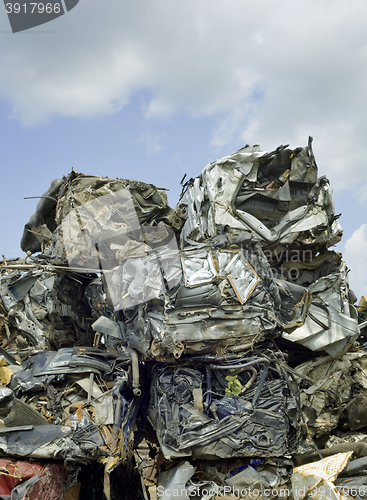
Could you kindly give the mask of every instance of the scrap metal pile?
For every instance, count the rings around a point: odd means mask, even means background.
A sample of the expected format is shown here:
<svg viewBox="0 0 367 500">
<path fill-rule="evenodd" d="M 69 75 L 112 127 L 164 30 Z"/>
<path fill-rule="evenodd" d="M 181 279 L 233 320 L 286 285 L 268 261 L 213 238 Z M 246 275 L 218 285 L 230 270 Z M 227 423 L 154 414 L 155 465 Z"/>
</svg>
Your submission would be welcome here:
<svg viewBox="0 0 367 500">
<path fill-rule="evenodd" d="M 188 499 L 207 500 L 223 498 L 367 499 L 367 360 L 363 332 L 366 322 L 366 297 L 356 309 L 356 299 L 347 282 L 347 268 L 340 253 L 331 249 L 342 237 L 328 179 L 319 176 L 310 141 L 306 147 L 293 149 L 283 146 L 270 153 L 248 146 L 207 166 L 197 178 L 186 181 L 176 210 L 169 207 L 164 190 L 143 182 L 97 177 L 72 171 L 67 177 L 53 181 L 24 230 L 21 246 L 26 255 L 23 260 L 2 261 L 0 279 L 0 455 L 0 498 L 23 499 Z"/>
</svg>

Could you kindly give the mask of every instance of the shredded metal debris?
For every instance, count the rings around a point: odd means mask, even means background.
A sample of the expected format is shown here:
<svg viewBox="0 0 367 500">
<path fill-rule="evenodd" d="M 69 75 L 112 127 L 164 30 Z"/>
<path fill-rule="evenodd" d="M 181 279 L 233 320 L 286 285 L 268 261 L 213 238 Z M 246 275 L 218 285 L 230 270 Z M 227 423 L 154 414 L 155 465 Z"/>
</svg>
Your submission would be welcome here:
<svg viewBox="0 0 367 500">
<path fill-rule="evenodd" d="M 359 304 L 348 284 L 348 268 L 333 247 L 343 237 L 328 179 L 319 176 L 310 138 L 307 146 L 291 149 L 285 145 L 270 153 L 248 146 L 207 166 L 197 178 L 182 182 L 183 190 L 175 210 L 168 205 L 165 190 L 143 182 L 79 174 L 73 169 L 69 176 L 54 180 L 25 226 L 21 244 L 25 258 L 0 263 L 0 498 L 13 500 L 144 499 L 183 499 L 210 500 L 243 498 L 254 499 L 367 499 L 367 410 L 366 295 Z"/>
</svg>

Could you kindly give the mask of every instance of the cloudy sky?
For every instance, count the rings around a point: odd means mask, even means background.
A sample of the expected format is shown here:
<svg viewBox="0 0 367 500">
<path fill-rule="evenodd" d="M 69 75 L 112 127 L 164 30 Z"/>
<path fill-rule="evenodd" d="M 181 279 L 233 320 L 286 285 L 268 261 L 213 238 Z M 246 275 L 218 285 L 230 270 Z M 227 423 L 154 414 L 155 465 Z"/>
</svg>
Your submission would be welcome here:
<svg viewBox="0 0 367 500">
<path fill-rule="evenodd" d="M 337 214 L 341 212 L 344 237 L 337 249 L 343 252 L 350 270 L 350 282 L 358 297 L 367 293 L 367 140 L 367 3 L 360 0 L 155 0 L 80 0 L 74 9 L 51 22 L 13 35 L 4 7 L 0 6 L 0 70 L 1 252 L 8 258 L 22 255 L 19 244 L 24 225 L 34 211 L 37 199 L 23 200 L 28 196 L 41 196 L 54 178 L 68 174 L 73 166 L 78 172 L 142 180 L 170 189 L 169 202 L 174 207 L 178 199 L 183 174 L 195 178 L 208 162 L 231 153 L 246 144 L 260 144 L 263 150 L 271 151 L 281 144 L 306 146 L 309 134 L 314 137 L 314 150 L 320 174 L 328 176 L 334 188 Z"/>
</svg>

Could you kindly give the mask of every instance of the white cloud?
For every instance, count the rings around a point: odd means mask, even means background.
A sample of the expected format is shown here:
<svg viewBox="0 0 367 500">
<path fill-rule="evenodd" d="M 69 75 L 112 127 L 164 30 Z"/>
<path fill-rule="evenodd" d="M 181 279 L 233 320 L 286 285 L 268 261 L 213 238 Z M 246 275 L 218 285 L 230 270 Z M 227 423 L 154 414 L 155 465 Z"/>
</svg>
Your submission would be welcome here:
<svg viewBox="0 0 367 500">
<path fill-rule="evenodd" d="M 309 133 L 315 137 L 315 154 L 322 171 L 328 175 L 336 189 L 355 189 L 361 203 L 367 203 L 362 185 L 367 183 L 367 171 L 365 167 L 367 122 L 367 37 L 365 27 L 367 4 L 360 0 L 277 0 L 184 0 L 141 0 L 134 2 L 123 0 L 81 0 L 75 9 L 41 29 L 52 29 L 56 32 L 41 36 L 29 36 L 25 33 L 3 37 L 0 52 L 1 81 L 0 96 L 12 102 L 12 114 L 26 126 L 34 125 L 55 116 L 90 117 L 118 112 L 137 91 L 147 90 L 151 97 L 144 110 L 147 119 L 164 119 L 172 113 L 185 111 L 194 117 L 208 115 L 213 117 L 213 146 L 221 147 L 235 141 L 239 143 L 258 143 L 269 150 L 286 141 L 295 147 L 306 144 Z M 8 29 L 8 21 L 3 10 L 0 19 L 1 28 Z"/>
<path fill-rule="evenodd" d="M 151 155 L 157 153 L 159 153 L 162 147 L 162 139 L 167 135 L 164 133 L 159 133 L 155 134 L 151 131 L 147 131 L 139 137 L 136 141 L 136 143 L 145 145 L 146 150 L 146 154 Z"/>
<path fill-rule="evenodd" d="M 349 276 L 350 286 L 359 299 L 363 295 L 367 295 L 367 224 L 364 224 L 353 232 L 352 236 L 346 241 L 343 256 L 347 265 L 351 270 Z"/>
</svg>

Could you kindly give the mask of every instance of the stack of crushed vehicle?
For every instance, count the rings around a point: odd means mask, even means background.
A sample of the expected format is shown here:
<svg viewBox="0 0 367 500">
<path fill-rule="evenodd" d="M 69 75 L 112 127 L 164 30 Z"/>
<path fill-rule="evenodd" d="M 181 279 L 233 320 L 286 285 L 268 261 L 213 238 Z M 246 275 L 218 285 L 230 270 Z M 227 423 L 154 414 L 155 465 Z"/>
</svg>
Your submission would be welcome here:
<svg viewBox="0 0 367 500">
<path fill-rule="evenodd" d="M 205 167 L 200 176 L 182 183 L 182 194 L 175 210 L 169 206 L 164 190 L 143 182 L 80 174 L 74 170 L 67 176 L 53 181 L 25 227 L 21 243 L 25 258 L 9 261 L 3 255 L 0 272 L 0 498 L 23 499 L 185 499 L 210 500 L 243 498 L 254 499 L 367 499 L 367 354 L 363 332 L 367 322 L 367 296 L 355 307 L 356 299 L 348 284 L 348 270 L 340 253 L 331 249 L 343 236 L 335 211 L 332 190 L 326 177 L 319 177 L 310 137 L 307 147 L 292 149 L 282 145 L 270 154 L 250 145 Z"/>
</svg>

